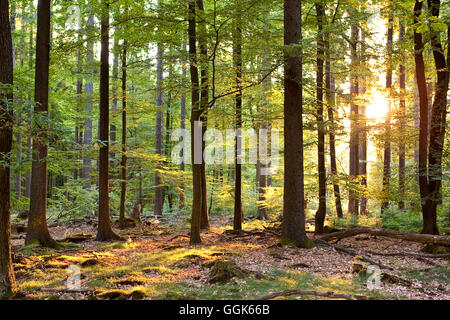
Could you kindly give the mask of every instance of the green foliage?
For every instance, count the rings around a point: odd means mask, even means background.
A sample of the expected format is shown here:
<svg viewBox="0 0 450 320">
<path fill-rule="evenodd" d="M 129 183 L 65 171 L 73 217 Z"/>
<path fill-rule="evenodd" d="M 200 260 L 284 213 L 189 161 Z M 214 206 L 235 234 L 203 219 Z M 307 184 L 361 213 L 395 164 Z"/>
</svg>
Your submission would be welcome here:
<svg viewBox="0 0 450 320">
<path fill-rule="evenodd" d="M 91 189 L 84 188 L 81 181 L 73 180 L 72 179 L 62 186 L 54 188 L 54 198 L 48 200 L 49 211 L 52 217 L 56 219 L 67 220 L 85 217 L 94 217 L 97 210 L 98 192 L 93 186 Z"/>
<path fill-rule="evenodd" d="M 410 209 L 402 211 L 398 209 L 393 205 L 386 209 L 381 217 L 383 227 L 395 230 L 407 232 L 420 232 L 423 224 L 422 216 L 420 212 Z"/>
</svg>

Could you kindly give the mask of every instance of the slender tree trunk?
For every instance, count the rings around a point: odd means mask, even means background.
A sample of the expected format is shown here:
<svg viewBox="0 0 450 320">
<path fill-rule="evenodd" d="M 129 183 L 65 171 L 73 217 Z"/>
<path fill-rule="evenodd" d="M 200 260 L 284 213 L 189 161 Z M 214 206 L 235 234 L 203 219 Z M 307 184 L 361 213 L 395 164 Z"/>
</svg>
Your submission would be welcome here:
<svg viewBox="0 0 450 320">
<path fill-rule="evenodd" d="M 356 189 L 357 181 L 359 173 L 359 109 L 357 101 L 357 96 L 359 92 L 357 70 L 355 70 L 359 64 L 357 50 L 357 44 L 359 37 L 359 31 L 357 25 L 351 25 L 351 58 L 352 74 L 350 78 L 350 91 L 351 97 L 350 114 L 351 118 L 350 131 L 349 162 L 349 170 L 351 186 L 350 187 L 349 192 L 348 213 L 354 215 L 358 215 L 359 211 L 359 206 L 358 193 Z"/>
<path fill-rule="evenodd" d="M 193 178 L 192 182 L 193 186 L 193 195 L 191 220 L 190 243 L 192 244 L 196 244 L 201 242 L 200 232 L 202 203 L 201 174 L 201 164 L 197 163 L 195 157 L 196 149 L 201 149 L 202 139 L 198 139 L 195 134 L 198 129 L 195 122 L 200 120 L 201 114 L 199 90 L 200 92 L 197 62 L 196 38 L 196 15 L 195 0 L 188 0 L 189 22 L 188 32 L 189 40 L 189 58 L 191 82 L 191 95 L 192 93 L 191 101 L 192 105 L 191 112 L 191 151 L 193 164 L 192 165 Z"/>
<path fill-rule="evenodd" d="M 237 129 L 235 140 L 235 192 L 234 207 L 233 230 L 242 230 L 242 222 L 243 218 L 242 207 L 242 157 L 242 111 L 242 91 L 241 87 L 242 71 L 242 33 L 240 23 L 240 18 L 238 13 L 233 39 L 233 56 L 236 79 L 236 88 L 237 92 L 235 98 L 235 117 L 236 131 Z"/>
<path fill-rule="evenodd" d="M 0 197 L 0 298 L 13 296 L 15 288 L 15 278 L 11 255 L 11 227 L 10 204 L 10 159 L 9 155 L 11 151 L 12 143 L 13 124 L 14 122 L 12 109 L 9 104 L 13 101 L 13 92 L 12 88 L 2 88 L 0 91 L 0 116 L 2 120 L 0 124 L 0 182 L 1 186 Z M 13 54 L 11 32 L 9 17 L 9 1 L 5 0 L 0 0 L 0 83 L 7 85 L 13 85 Z"/>
<path fill-rule="evenodd" d="M 17 163 L 19 166 L 19 170 L 16 175 L 15 180 L 15 193 L 16 199 L 20 199 L 22 195 L 22 176 L 20 168 L 22 165 L 22 135 L 19 131 L 16 135 L 17 155 L 17 160 L 16 158 Z M 20 121 L 19 124 L 20 126 Z"/>
<path fill-rule="evenodd" d="M 360 215 L 367 215 L 368 213 L 367 202 L 368 204 L 367 193 L 367 129 L 366 106 L 364 100 L 363 103 L 359 108 L 360 120 L 360 130 L 359 141 L 360 139 L 359 148 L 360 146 L 359 155 L 359 174 L 361 178 L 362 193 L 360 200 Z M 360 59 L 363 65 L 366 63 L 366 57 L 365 59 L 366 51 L 366 47 L 364 30 L 361 30 L 361 48 Z M 365 77 L 362 77 L 360 83 L 360 91 L 363 96 L 366 92 L 366 81 Z"/>
<path fill-rule="evenodd" d="M 33 140 L 33 157 L 31 183 L 31 193 L 27 232 L 25 243 L 31 244 L 36 242 L 44 246 L 55 247 L 59 246 L 52 238 L 48 230 L 46 218 L 47 178 L 47 164 L 46 160 L 48 151 L 48 126 L 45 124 L 36 135 Z M 35 99 L 36 105 L 34 109 L 35 114 L 48 117 L 49 68 L 50 48 L 50 19 L 51 13 L 50 4 L 50 0 L 39 0 L 38 7 L 36 54 L 35 83 Z"/>
<path fill-rule="evenodd" d="M 413 103 L 414 109 L 414 129 L 418 131 L 420 130 L 419 121 L 420 121 L 419 106 L 419 94 L 417 86 L 415 86 L 414 89 L 414 105 Z M 418 172 L 419 158 L 419 143 L 416 142 L 414 146 L 414 164 L 415 162 L 417 172 Z M 417 176 L 417 182 L 418 180 L 418 174 Z"/>
<path fill-rule="evenodd" d="M 16 161 L 19 167 L 22 166 L 22 133 L 19 131 L 16 135 L 17 157 Z M 20 168 L 16 174 L 15 179 L 15 195 L 18 200 L 21 197 L 22 191 L 22 176 Z M 11 19 L 10 25 L 11 31 L 11 35 L 14 34 L 16 27 L 15 21 L 16 19 L 16 11 L 14 3 L 11 7 L 11 15 L 10 13 Z M 16 59 L 15 60 L 16 53 L 16 49 L 13 41 L 12 44 L 12 60 L 13 68 L 14 70 Z M 19 115 L 18 122 L 18 126 L 22 125 L 21 124 L 21 120 Z"/>
<path fill-rule="evenodd" d="M 31 22 L 29 25 L 29 40 L 28 65 L 30 69 L 31 70 L 33 66 L 33 25 Z M 27 171 L 25 179 L 25 197 L 30 198 L 31 196 L 31 170 L 27 170 Z M 27 146 L 26 159 L 31 162 L 31 158 L 32 140 L 31 134 L 27 134 Z M 32 112 L 30 109 L 28 117 L 28 122 L 31 128 L 32 120 Z M 30 93 L 27 99 L 31 102 L 32 98 Z"/>
<path fill-rule="evenodd" d="M 264 161 L 268 159 L 268 143 L 264 143 L 265 150 L 262 149 L 261 138 L 261 134 L 258 140 L 258 154 L 256 168 L 256 180 L 258 197 L 257 214 L 257 219 L 263 220 L 264 219 L 268 219 L 268 211 L 264 204 L 266 197 L 265 195 L 266 191 L 268 176 L 264 174 L 261 174 L 263 168 L 268 168 L 268 161 Z M 257 105 L 257 113 L 262 115 L 264 117 L 256 128 L 258 130 L 268 130 L 268 125 L 267 120 L 264 118 L 268 111 L 269 103 L 268 103 L 271 90 L 271 77 L 267 75 L 266 79 L 262 79 L 262 95 L 263 99 L 260 109 Z M 263 71 L 262 76 L 266 76 L 266 75 L 270 68 L 270 56 L 266 53 L 262 53 L 262 67 Z M 268 17 L 266 18 L 264 29 L 269 30 Z M 267 131 L 266 142 L 270 136 Z M 266 159 L 261 159 L 262 155 L 266 156 Z"/>
<path fill-rule="evenodd" d="M 301 48 L 297 46 L 295 50 L 285 50 L 284 81 L 284 86 L 285 90 L 284 99 L 284 169 L 287 174 L 284 175 L 284 185 L 282 231 L 281 236 L 284 241 L 292 242 L 301 247 L 309 247 L 310 243 L 306 235 L 305 228 L 304 197 L 303 145 L 302 96 L 302 55 Z M 284 44 L 286 47 L 298 43 L 302 40 L 301 15 L 301 1 L 295 0 L 284 0 Z"/>
<path fill-rule="evenodd" d="M 182 130 L 185 130 L 186 108 L 186 96 L 183 85 L 183 90 L 180 97 L 180 126 Z M 184 210 L 185 202 L 185 196 L 184 175 L 181 183 L 178 202 L 179 210 Z M 185 139 L 183 139 L 182 154 L 181 153 L 182 160 L 180 164 L 180 169 L 184 174 L 185 168 L 185 147 L 186 147 L 185 143 Z M 183 62 L 182 74 L 183 84 L 186 80 L 186 69 Z M 186 50 L 186 45 L 187 44 L 183 43 L 183 52 L 187 51 Z"/>
<path fill-rule="evenodd" d="M 393 22 L 392 13 L 390 13 L 388 20 L 387 43 L 386 47 L 387 55 L 386 88 L 388 92 L 388 110 L 386 114 L 385 125 L 384 143 L 383 182 L 383 202 L 381 208 L 381 212 L 384 212 L 389 206 L 391 168 L 391 110 L 392 88 L 392 57 L 393 35 Z"/>
<path fill-rule="evenodd" d="M 93 123 L 92 119 L 93 107 L 93 93 L 94 85 L 91 78 L 94 76 L 93 63 L 94 65 L 94 43 L 91 41 L 87 43 L 87 48 L 88 72 L 86 77 L 85 92 L 86 97 L 85 106 L 84 133 L 83 142 L 84 146 L 88 148 L 92 145 L 93 133 Z M 85 189 L 90 189 L 92 181 L 91 175 L 92 167 L 92 162 L 90 153 L 89 151 L 84 153 L 83 160 L 83 166 L 81 172 L 81 178 L 85 179 L 84 186 Z M 88 26 L 88 30 L 94 27 L 94 17 L 90 15 L 87 22 Z M 92 8 L 87 9 L 92 11 Z"/>
<path fill-rule="evenodd" d="M 164 154 L 166 159 L 170 159 L 170 149 L 171 145 L 170 142 L 171 124 L 172 122 L 171 117 L 172 97 L 172 93 L 169 91 L 167 95 L 166 113 L 165 130 Z M 169 210 L 172 211 L 173 207 L 173 198 L 170 185 L 166 185 L 164 189 L 164 195 L 167 195 L 167 199 L 169 206 Z M 169 69 L 168 80 L 172 79 L 173 75 L 173 66 L 169 64 Z M 164 164 L 167 165 L 168 162 L 164 160 Z"/>
<path fill-rule="evenodd" d="M 331 172 L 333 179 L 333 187 L 337 217 L 341 218 L 343 217 L 343 213 L 341 201 L 340 187 L 337 181 L 337 169 L 336 156 L 335 133 L 334 115 L 335 99 L 335 80 L 332 74 L 331 69 L 331 64 L 329 52 L 329 43 L 330 42 L 326 41 L 327 54 L 326 69 L 326 77 L 325 81 L 326 85 L 326 95 L 327 105 L 328 121 L 330 125 L 329 132 L 330 163 Z"/>
<path fill-rule="evenodd" d="M 99 200 L 98 229 L 96 239 L 98 241 L 107 241 L 119 239 L 119 236 L 114 233 L 111 226 L 109 200 L 109 112 L 109 5 L 107 0 L 102 0 L 101 28 L 101 44 L 100 85 L 100 100 L 99 137 L 102 144 L 99 153 Z"/>
<path fill-rule="evenodd" d="M 324 43 L 323 28 L 325 16 L 324 6 L 321 3 L 317 2 L 315 4 L 318 29 L 317 42 L 317 53 L 316 62 L 317 66 L 316 79 L 316 94 L 317 112 L 316 117 L 318 129 L 318 173 L 319 195 L 319 206 L 315 216 L 315 233 L 322 235 L 326 213 L 326 180 L 325 157 L 325 136 L 323 112 L 323 91 L 324 69 Z"/>
<path fill-rule="evenodd" d="M 156 132 L 155 151 L 159 156 L 163 156 L 163 110 L 162 112 L 163 104 L 163 91 L 162 87 L 163 77 L 163 51 L 162 44 L 158 42 L 157 51 L 157 76 L 156 93 L 157 91 L 156 106 L 157 110 L 156 117 Z M 155 173 L 155 195 L 154 214 L 157 216 L 162 216 L 164 204 L 164 186 L 162 186 L 162 180 L 161 175 L 158 171 L 162 169 L 160 161 L 158 162 Z"/>
<path fill-rule="evenodd" d="M 118 98 L 118 90 L 119 68 L 119 40 L 117 35 L 115 35 L 114 40 L 114 48 L 113 52 L 114 56 L 113 60 L 112 77 L 112 104 L 111 108 L 112 114 L 110 128 L 110 136 L 111 144 L 115 143 L 117 139 L 117 128 L 115 122 L 115 118 L 117 110 Z M 111 155 L 111 167 L 113 167 L 114 161 L 114 152 Z"/>
<path fill-rule="evenodd" d="M 208 92 L 209 85 L 208 74 L 208 59 L 207 48 L 206 25 L 204 18 L 199 23 L 200 32 L 198 38 L 200 49 L 200 63 L 201 71 L 200 69 L 201 80 L 200 101 L 202 128 L 202 136 L 203 138 L 207 130 L 208 112 L 208 101 L 209 97 Z M 207 191 L 206 168 L 206 164 L 203 160 L 201 166 L 201 187 L 202 191 L 201 216 L 201 229 L 209 229 L 209 222 L 207 200 Z M 197 0 L 197 5 L 203 16 L 204 14 L 204 9 L 203 0 Z M 202 154 L 205 147 L 205 141 L 202 139 Z"/>
<path fill-rule="evenodd" d="M 82 135 L 83 137 L 82 130 L 83 130 L 80 117 L 79 116 L 82 112 L 82 93 L 83 81 L 80 76 L 82 59 L 80 50 L 78 48 L 77 53 L 77 68 L 76 72 L 77 76 L 76 85 L 76 97 L 77 101 L 76 110 L 77 115 L 75 119 L 75 142 L 78 146 L 82 144 Z M 73 178 L 77 181 L 79 174 L 79 169 L 77 165 L 73 171 Z M 78 39 L 81 43 L 82 36 L 81 31 L 78 36 Z M 79 156 L 76 152 L 73 157 L 78 161 L 77 157 Z"/>
<path fill-rule="evenodd" d="M 125 227 L 125 211 L 126 201 L 127 179 L 127 157 L 126 153 L 127 149 L 127 88 L 127 42 L 125 39 L 123 44 L 122 59 L 122 148 L 121 171 L 121 186 L 120 209 L 120 227 L 123 228 Z"/>
<path fill-rule="evenodd" d="M 419 180 L 419 184 L 422 210 L 424 221 L 424 230 L 425 226 L 434 234 L 433 222 L 429 227 L 429 216 L 426 198 L 428 195 L 427 159 L 428 151 L 428 98 L 425 74 L 425 66 L 423 56 L 424 45 L 421 32 L 419 34 L 415 28 L 414 31 L 414 44 L 417 88 L 419 93 L 419 105 L 420 111 L 419 122 L 419 150 L 418 154 L 419 158 L 418 166 Z M 423 1 L 416 0 L 414 10 L 414 23 L 418 23 L 422 11 Z"/>
<path fill-rule="evenodd" d="M 399 114 L 400 129 L 399 136 L 400 141 L 399 148 L 399 189 L 399 193 L 400 199 L 397 207 L 401 210 L 405 210 L 405 204 L 404 200 L 405 194 L 405 168 L 406 146 L 405 142 L 406 128 L 406 106 L 405 102 L 406 86 L 406 78 L 404 61 L 405 61 L 404 55 L 402 55 L 399 70 L 400 93 Z M 400 20 L 399 27 L 399 41 L 401 44 L 404 40 L 405 28 L 402 22 Z"/>
</svg>

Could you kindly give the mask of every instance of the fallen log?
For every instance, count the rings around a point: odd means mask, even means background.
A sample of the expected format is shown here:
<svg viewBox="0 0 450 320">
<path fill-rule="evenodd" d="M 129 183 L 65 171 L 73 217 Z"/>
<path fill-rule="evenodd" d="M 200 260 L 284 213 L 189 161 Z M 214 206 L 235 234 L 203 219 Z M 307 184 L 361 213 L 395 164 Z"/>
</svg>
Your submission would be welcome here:
<svg viewBox="0 0 450 320">
<path fill-rule="evenodd" d="M 365 300 L 370 299 L 366 296 L 359 295 L 353 296 L 345 294 L 335 293 L 330 291 L 328 292 L 315 291 L 311 290 L 291 289 L 292 290 L 287 290 L 280 292 L 271 293 L 257 298 L 257 300 L 269 300 L 278 297 L 283 297 L 295 295 L 309 295 L 318 296 L 336 299 L 357 300 Z"/>
<path fill-rule="evenodd" d="M 411 253 L 401 253 L 403 252 L 397 253 L 381 253 L 370 251 L 367 252 L 374 255 L 387 256 L 397 256 L 412 257 L 417 259 L 418 260 L 422 261 L 439 268 L 443 268 L 444 266 L 438 263 L 430 259 L 432 258 L 441 258 L 450 257 L 450 254 L 445 254 L 439 255 L 442 257 L 436 256 L 423 254 Z"/>
<path fill-rule="evenodd" d="M 426 234 L 420 234 L 403 232 L 387 229 L 380 229 L 364 227 L 357 227 L 346 230 L 327 234 L 318 237 L 322 240 L 327 241 L 349 237 L 351 237 L 360 234 L 368 234 L 376 236 L 381 236 L 398 239 L 428 244 L 440 245 L 445 246 L 450 246 L 450 236 L 445 236 Z"/>
<path fill-rule="evenodd" d="M 315 242 L 328 246 L 332 247 L 336 250 L 350 255 L 355 257 L 358 256 L 364 261 L 370 263 L 370 264 L 379 266 L 382 269 L 395 270 L 393 267 L 376 262 L 373 260 L 367 257 L 363 256 L 359 254 L 355 251 L 351 249 L 345 248 L 334 244 L 330 244 L 320 239 L 316 239 Z"/>
</svg>

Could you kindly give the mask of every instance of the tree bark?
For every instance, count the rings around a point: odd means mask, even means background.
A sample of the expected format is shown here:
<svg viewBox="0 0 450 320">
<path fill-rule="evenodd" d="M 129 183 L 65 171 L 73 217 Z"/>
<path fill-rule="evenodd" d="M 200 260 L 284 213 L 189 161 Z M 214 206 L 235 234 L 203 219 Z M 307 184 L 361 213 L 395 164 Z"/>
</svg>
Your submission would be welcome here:
<svg viewBox="0 0 450 320">
<path fill-rule="evenodd" d="M 29 42 L 28 61 L 28 65 L 31 71 L 33 64 L 33 25 L 31 22 L 29 25 Z M 30 198 L 31 196 L 31 170 L 27 170 L 25 180 L 25 197 Z M 27 161 L 31 161 L 32 138 L 31 134 L 27 134 L 27 146 L 26 157 Z M 32 122 L 32 113 L 31 109 L 28 113 L 28 121 L 31 128 Z M 32 99 L 31 94 L 28 94 L 28 100 L 31 101 Z"/>
<path fill-rule="evenodd" d="M 99 138 L 102 143 L 99 153 L 99 200 L 98 229 L 96 239 L 98 241 L 107 241 L 120 239 L 120 237 L 114 233 L 111 226 L 109 200 L 109 5 L 107 0 L 102 0 L 101 29 L 101 53 L 100 76 L 100 99 Z"/>
<path fill-rule="evenodd" d="M 196 15 L 195 0 L 188 0 L 188 9 L 189 17 L 188 22 L 189 52 L 189 58 L 191 82 L 191 101 L 192 105 L 191 112 L 191 141 L 192 167 L 193 177 L 192 181 L 193 189 L 192 211 L 191 220 L 190 243 L 193 244 L 201 243 L 201 239 L 200 235 L 202 195 L 201 183 L 201 164 L 195 163 L 195 151 L 199 143 L 202 144 L 202 141 L 197 141 L 195 134 L 195 122 L 200 121 L 201 113 L 199 92 L 200 94 L 197 60 L 196 39 L 197 41 L 196 30 Z"/>
<path fill-rule="evenodd" d="M 162 87 L 163 77 L 163 51 L 162 44 L 158 42 L 157 49 L 157 77 L 156 90 L 157 94 L 156 101 L 156 106 L 157 110 L 156 115 L 155 151 L 161 158 L 163 155 L 163 110 L 162 112 L 163 104 L 163 91 Z M 158 162 L 155 173 L 155 195 L 154 214 L 157 216 L 162 216 L 164 204 L 164 186 L 162 186 L 163 181 L 162 180 L 160 172 L 159 172 L 162 168 L 160 161 Z"/>
<path fill-rule="evenodd" d="M 316 116 L 318 131 L 318 165 L 319 205 L 318 209 L 315 215 L 315 233 L 319 234 L 323 233 L 323 230 L 326 213 L 326 180 L 325 157 L 325 133 L 323 111 L 323 96 L 324 64 L 324 40 L 323 29 L 325 17 L 325 10 L 323 4 L 317 2 L 315 3 L 317 24 L 318 28 L 317 35 L 317 52 L 316 63 L 317 67 L 316 76 L 316 94 L 317 112 Z"/>
<path fill-rule="evenodd" d="M 200 64 L 201 69 L 200 72 L 201 78 L 200 101 L 202 128 L 202 136 L 203 138 L 207 130 L 208 112 L 208 101 L 209 97 L 208 90 L 209 86 L 208 73 L 208 63 L 207 46 L 206 27 L 205 18 L 203 17 L 199 23 L 200 31 L 198 38 L 200 49 Z M 206 168 L 206 163 L 202 160 L 201 167 L 201 188 L 202 192 L 201 215 L 201 229 L 206 230 L 210 228 L 207 201 L 207 191 Z M 203 0 L 197 0 L 197 5 L 203 16 L 204 14 L 204 7 Z M 205 142 L 202 137 L 202 155 L 205 148 Z"/>
<path fill-rule="evenodd" d="M 93 114 L 93 93 L 94 85 L 91 78 L 94 76 L 93 63 L 94 65 L 94 44 L 92 40 L 87 43 L 87 61 L 88 59 L 87 75 L 85 79 L 85 93 L 86 97 L 85 106 L 84 132 L 83 141 L 84 146 L 88 148 L 92 145 L 93 131 L 92 112 Z M 83 166 L 81 172 L 81 178 L 85 179 L 84 186 L 85 189 L 90 189 L 92 181 L 91 180 L 92 163 L 91 156 L 89 150 L 83 155 Z M 91 14 L 88 19 L 87 24 L 88 30 L 93 28 L 95 23 L 94 18 Z M 88 11 L 93 9 L 92 8 L 88 8 Z"/>
<path fill-rule="evenodd" d="M 183 90 L 180 96 L 180 127 L 183 131 L 185 130 L 186 108 L 186 95 L 184 90 L 185 88 L 183 85 Z M 185 204 L 185 196 L 184 175 L 180 186 L 180 190 L 179 194 L 178 203 L 179 211 L 184 210 Z M 185 161 L 186 157 L 185 155 L 186 149 L 185 151 L 186 144 L 185 146 L 185 141 L 183 138 L 183 142 L 182 155 L 181 153 L 182 160 L 180 164 L 180 169 L 184 174 L 185 168 Z M 182 70 L 182 74 L 183 84 L 186 80 L 186 69 L 183 62 Z M 183 52 L 187 51 L 186 50 L 186 44 L 184 41 L 183 46 Z"/>
<path fill-rule="evenodd" d="M 361 182 L 362 190 L 360 200 L 360 215 L 368 215 L 367 183 L 367 124 L 366 109 L 365 100 L 359 108 L 360 119 L 359 132 L 359 174 L 361 178 Z M 364 30 L 361 30 L 361 38 L 360 61 L 364 66 L 367 62 L 365 57 L 366 53 L 366 46 Z M 365 77 L 360 77 L 360 91 L 363 96 L 366 92 L 366 81 Z"/>
<path fill-rule="evenodd" d="M 336 155 L 335 132 L 334 114 L 335 100 L 335 80 L 332 74 L 331 69 L 331 63 L 329 54 L 327 53 L 326 70 L 326 93 L 328 120 L 330 124 L 329 133 L 330 162 L 330 166 L 333 179 L 333 187 L 337 217 L 342 219 L 343 213 L 341 199 L 340 187 L 337 181 L 337 176 L 338 172 L 337 170 Z M 327 51 L 329 53 L 329 41 L 326 42 Z"/>
<path fill-rule="evenodd" d="M 110 128 L 110 136 L 111 144 L 115 143 L 117 139 L 117 128 L 115 122 L 115 118 L 117 110 L 118 98 L 118 84 L 117 84 L 119 77 L 119 39 L 116 34 L 114 37 L 114 47 L 113 52 L 114 56 L 113 60 L 112 77 L 112 104 L 111 108 L 112 114 Z M 111 152 L 111 167 L 113 167 L 115 154 Z"/>
<path fill-rule="evenodd" d="M 383 167 L 383 189 L 382 193 L 383 201 L 381 207 L 382 214 L 389 206 L 390 190 L 391 168 L 391 111 L 392 89 L 392 58 L 393 36 L 393 19 L 391 11 L 389 14 L 388 23 L 387 37 L 386 52 L 387 55 L 386 59 L 387 63 L 386 80 L 386 87 L 388 94 L 388 109 L 385 118 L 384 146 Z"/>
<path fill-rule="evenodd" d="M 284 169 L 287 174 L 284 175 L 284 185 L 282 227 L 281 237 L 285 241 L 294 243 L 298 246 L 303 247 L 309 247 L 311 244 L 306 235 L 305 228 L 304 197 L 303 144 L 303 127 L 302 114 L 303 110 L 302 93 L 302 51 L 298 44 L 302 39 L 301 16 L 301 1 L 293 0 L 284 0 L 284 46 L 290 48 L 290 50 L 285 49 L 284 80 L 284 157 Z"/>
<path fill-rule="evenodd" d="M 47 182 L 47 172 L 48 136 L 48 125 L 44 124 L 35 135 L 33 141 L 31 185 L 31 193 L 27 232 L 25 243 L 30 244 L 37 242 L 43 246 L 58 247 L 58 244 L 52 238 L 48 230 L 46 218 Z M 35 114 L 48 117 L 49 68 L 50 52 L 50 19 L 51 13 L 50 4 L 50 0 L 39 0 L 38 4 L 37 25 L 36 56 L 35 81 L 35 100 L 36 104 L 34 110 Z"/>
<path fill-rule="evenodd" d="M 120 209 L 120 219 L 119 223 L 121 228 L 125 228 L 125 211 L 126 201 L 127 179 L 127 157 L 126 153 L 127 149 L 127 42 L 125 39 L 123 44 L 122 59 L 122 147 L 121 170 L 121 186 Z"/>
<path fill-rule="evenodd" d="M 235 70 L 236 82 L 236 88 L 237 92 L 235 96 L 235 122 L 237 133 L 236 131 L 235 144 L 235 192 L 234 207 L 233 230 L 239 231 L 242 230 L 242 222 L 243 218 L 242 207 L 242 150 L 243 149 L 242 142 L 242 90 L 241 86 L 242 72 L 242 35 L 240 14 L 238 12 L 233 37 L 233 62 Z M 235 1 L 236 9 L 238 11 L 238 5 Z"/>
<path fill-rule="evenodd" d="M 8 297 L 14 294 L 15 286 L 15 278 L 11 255 L 11 226 L 10 203 L 10 155 L 12 144 L 13 123 L 14 123 L 12 107 L 10 105 L 13 100 L 13 88 L 2 88 L 0 91 L 0 137 L 0 183 L 1 187 L 0 196 L 0 298 Z M 7 85 L 13 85 L 13 54 L 11 32 L 11 28 L 9 18 L 9 1 L 5 0 L 0 0 L 0 83 Z"/>
<path fill-rule="evenodd" d="M 357 180 L 359 173 L 359 108 L 356 100 L 359 92 L 358 79 L 356 75 L 357 71 L 355 70 L 359 64 L 357 50 L 357 44 L 359 36 L 359 31 L 357 25 L 351 25 L 351 64 L 352 68 L 350 80 L 350 93 L 351 97 L 350 112 L 351 121 L 350 126 L 350 135 L 349 158 L 349 172 L 351 185 L 349 191 L 348 213 L 354 215 L 358 215 L 359 211 L 359 204 L 358 193 L 356 189 Z"/>
<path fill-rule="evenodd" d="M 405 138 L 406 134 L 406 105 L 405 101 L 406 87 L 405 60 L 404 54 L 402 54 L 401 59 L 401 63 L 399 67 L 400 96 L 399 111 L 399 166 L 398 170 L 399 180 L 399 195 L 400 199 L 398 203 L 398 207 L 401 211 L 405 209 L 405 203 L 404 199 L 405 195 L 405 182 L 406 148 Z M 402 22 L 400 20 L 399 27 L 399 41 L 401 44 L 404 40 L 405 32 L 405 28 Z"/>
<path fill-rule="evenodd" d="M 430 37 L 437 76 L 436 81 L 432 111 L 428 161 L 428 180 L 427 195 L 422 197 L 422 206 L 424 226 L 422 233 L 439 234 L 436 221 L 437 211 L 437 207 L 441 201 L 440 190 L 443 178 L 442 169 L 442 162 L 445 138 L 447 106 L 447 96 L 449 80 L 449 71 L 448 66 L 450 61 L 446 61 L 443 48 L 440 41 L 439 33 L 430 27 Z M 438 18 L 440 10 L 440 0 L 428 0 L 428 7 L 433 17 Z M 449 41 L 447 41 L 448 50 L 450 47 Z M 448 27 L 448 34 L 450 34 L 450 27 Z"/>
</svg>

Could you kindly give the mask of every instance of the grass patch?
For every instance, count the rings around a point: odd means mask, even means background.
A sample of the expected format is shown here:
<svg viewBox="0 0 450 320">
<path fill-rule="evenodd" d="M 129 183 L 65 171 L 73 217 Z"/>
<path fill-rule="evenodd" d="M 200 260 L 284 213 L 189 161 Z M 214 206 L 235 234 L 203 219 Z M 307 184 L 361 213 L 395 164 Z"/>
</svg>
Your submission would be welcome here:
<svg viewBox="0 0 450 320">
<path fill-rule="evenodd" d="M 115 249 L 132 249 L 137 247 L 138 245 L 138 244 L 131 242 L 113 242 L 113 243 L 101 245 L 97 248 L 100 250 Z"/>
<path fill-rule="evenodd" d="M 412 279 L 416 279 L 422 281 L 429 282 L 436 281 L 448 284 L 450 283 L 450 264 L 447 264 L 447 266 L 443 268 L 434 268 L 426 270 L 415 270 L 409 271 L 404 273 L 405 276 Z"/>
</svg>

